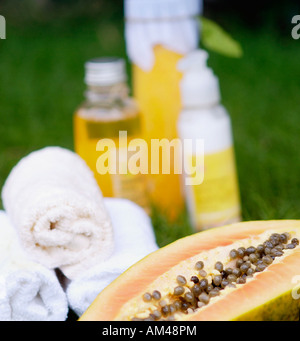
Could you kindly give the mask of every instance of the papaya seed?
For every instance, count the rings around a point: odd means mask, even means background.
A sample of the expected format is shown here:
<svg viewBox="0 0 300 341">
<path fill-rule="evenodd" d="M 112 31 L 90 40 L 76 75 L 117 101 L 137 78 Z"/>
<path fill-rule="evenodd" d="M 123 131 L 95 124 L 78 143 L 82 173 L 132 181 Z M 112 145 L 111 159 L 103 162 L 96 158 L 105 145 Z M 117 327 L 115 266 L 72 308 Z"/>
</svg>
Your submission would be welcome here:
<svg viewBox="0 0 300 341">
<path fill-rule="evenodd" d="M 231 253 L 229 254 L 231 259 L 234 259 L 238 257 L 238 253 L 237 250 L 233 249 L 229 252 Z"/>
<path fill-rule="evenodd" d="M 219 286 L 221 284 L 222 280 L 222 276 L 218 275 L 214 276 L 213 280 L 213 284 L 216 286 Z"/>
<path fill-rule="evenodd" d="M 176 279 L 178 284 L 181 285 L 186 285 L 187 282 L 185 277 L 181 275 L 178 275 Z"/>
<path fill-rule="evenodd" d="M 152 298 L 152 295 L 151 294 L 147 292 L 147 294 L 146 292 L 143 296 L 143 300 L 146 302 L 150 302 Z"/>
<path fill-rule="evenodd" d="M 199 271 L 199 275 L 202 277 L 206 277 L 207 276 L 207 272 L 206 271 L 202 269 L 202 270 Z"/>
<path fill-rule="evenodd" d="M 219 261 L 215 263 L 215 269 L 221 272 L 222 270 L 223 272 L 223 264 Z"/>
<path fill-rule="evenodd" d="M 174 295 L 177 296 L 182 295 L 184 292 L 184 288 L 182 286 L 178 286 L 174 288 Z"/>
<path fill-rule="evenodd" d="M 247 250 L 243 247 L 239 247 L 237 250 L 238 254 L 238 256 L 242 258 L 245 254 L 245 250 Z"/>
<path fill-rule="evenodd" d="M 202 270 L 204 267 L 204 263 L 202 261 L 198 261 L 195 265 L 195 269 L 198 270 Z"/>
<path fill-rule="evenodd" d="M 160 300 L 161 296 L 161 294 L 158 290 L 154 290 L 152 294 L 152 298 L 155 300 Z"/>
<path fill-rule="evenodd" d="M 208 283 L 207 279 L 201 279 L 199 283 L 201 289 L 206 289 L 208 285 Z"/>
<path fill-rule="evenodd" d="M 205 293 L 201 293 L 198 298 L 200 302 L 205 303 L 203 304 L 208 304 L 210 299 L 209 297 L 210 296 Z"/>
<path fill-rule="evenodd" d="M 192 276 L 190 280 L 194 283 L 196 284 L 199 283 L 199 278 L 196 276 Z"/>
</svg>

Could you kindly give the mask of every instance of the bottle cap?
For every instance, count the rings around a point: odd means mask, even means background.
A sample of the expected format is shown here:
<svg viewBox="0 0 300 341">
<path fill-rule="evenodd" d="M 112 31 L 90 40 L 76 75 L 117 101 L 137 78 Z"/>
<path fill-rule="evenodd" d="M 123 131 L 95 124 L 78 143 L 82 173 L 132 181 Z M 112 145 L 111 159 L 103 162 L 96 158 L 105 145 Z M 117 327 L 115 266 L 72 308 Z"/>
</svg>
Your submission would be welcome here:
<svg viewBox="0 0 300 341">
<path fill-rule="evenodd" d="M 129 20 L 154 19 L 156 20 L 161 19 L 165 20 L 170 19 L 175 17 L 179 18 L 192 16 L 199 15 L 202 9 L 202 0 L 125 0 L 124 5 L 125 17 Z"/>
<path fill-rule="evenodd" d="M 126 73 L 125 62 L 122 58 L 112 57 L 105 57 L 103 58 L 98 58 L 90 60 L 85 63 L 85 84 L 93 86 L 109 86 L 118 83 L 126 81 Z"/>
<path fill-rule="evenodd" d="M 202 13 L 203 0 L 124 0 L 124 14 L 126 19 L 125 28 L 125 37 L 127 54 L 131 62 L 146 72 L 151 71 L 155 63 L 155 57 L 154 46 L 159 46 L 173 52 L 183 55 L 197 48 L 199 41 L 199 21 L 197 17 Z"/>
<path fill-rule="evenodd" d="M 184 107 L 209 106 L 216 104 L 220 102 L 220 91 L 218 78 L 214 74 L 211 68 L 210 69 L 207 65 L 208 52 L 198 49 L 188 54 L 180 60 L 177 66 L 179 71 L 183 72 L 183 77 L 180 84 L 182 103 Z"/>
</svg>

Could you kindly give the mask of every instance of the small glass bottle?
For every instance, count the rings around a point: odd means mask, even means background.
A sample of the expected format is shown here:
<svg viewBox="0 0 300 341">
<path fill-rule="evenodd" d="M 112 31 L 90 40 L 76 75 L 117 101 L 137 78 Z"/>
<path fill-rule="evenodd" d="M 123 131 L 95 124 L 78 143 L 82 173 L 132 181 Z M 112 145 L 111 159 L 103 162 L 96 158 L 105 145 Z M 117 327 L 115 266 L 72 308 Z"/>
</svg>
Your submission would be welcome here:
<svg viewBox="0 0 300 341">
<path fill-rule="evenodd" d="M 128 162 L 128 151 L 127 147 L 130 141 L 140 137 L 140 116 L 136 105 L 133 99 L 129 97 L 128 87 L 126 83 L 125 61 L 121 58 L 110 57 L 94 59 L 89 61 L 85 64 L 85 82 L 87 86 L 87 90 L 85 94 L 86 99 L 84 103 L 79 107 L 74 116 L 74 140 L 75 150 L 86 162 L 93 172 L 104 197 L 115 197 L 126 198 L 140 205 L 149 213 L 146 183 L 143 174 L 131 174 L 126 164 L 121 166 L 126 168 L 126 172 L 119 172 L 120 168 L 120 162 Z M 115 157 L 109 158 L 109 166 L 99 161 L 103 157 L 105 153 L 113 153 L 112 149 L 116 150 Z M 106 150 L 99 150 L 99 142 L 108 141 Z M 111 145 L 116 147 L 108 147 Z"/>
</svg>

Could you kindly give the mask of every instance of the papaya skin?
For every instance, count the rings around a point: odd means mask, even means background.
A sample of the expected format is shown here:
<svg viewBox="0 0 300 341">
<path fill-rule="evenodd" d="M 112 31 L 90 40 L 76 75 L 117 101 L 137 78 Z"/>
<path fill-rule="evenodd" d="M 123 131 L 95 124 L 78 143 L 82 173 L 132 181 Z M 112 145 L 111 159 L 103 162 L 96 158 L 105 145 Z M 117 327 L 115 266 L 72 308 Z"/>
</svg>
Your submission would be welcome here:
<svg viewBox="0 0 300 341">
<path fill-rule="evenodd" d="M 258 307 L 252 311 L 246 313 L 238 318 L 234 319 L 234 321 L 299 321 L 299 300 L 292 299 L 292 292 L 288 291 L 280 296 L 265 304 Z"/>
<path fill-rule="evenodd" d="M 124 304 L 135 297 L 140 297 L 145 291 L 146 286 L 178 263 L 209 249 L 229 245 L 238 240 L 258 235 L 268 230 L 288 231 L 295 230 L 300 231 L 300 220 L 273 220 L 271 221 L 254 221 L 238 223 L 203 231 L 180 239 L 152 253 L 131 267 L 102 291 L 87 310 L 79 319 L 79 321 L 112 321 L 117 319 L 117 315 Z M 270 265 L 270 269 L 258 274 L 255 280 L 248 283 L 226 295 L 225 299 L 208 306 L 196 313 L 183 316 L 182 320 L 252 320 L 299 320 L 299 313 L 300 299 L 296 300 L 292 296 L 293 287 L 292 280 L 293 276 L 300 275 L 300 253 L 298 249 L 278 264 Z M 276 274 L 274 283 L 269 288 L 264 285 L 263 279 L 270 282 L 270 270 Z M 226 299 L 234 301 L 235 296 L 237 301 L 236 308 L 228 309 L 228 303 Z M 249 302 L 254 301 L 256 305 L 240 304 L 242 297 L 248 297 Z"/>
</svg>

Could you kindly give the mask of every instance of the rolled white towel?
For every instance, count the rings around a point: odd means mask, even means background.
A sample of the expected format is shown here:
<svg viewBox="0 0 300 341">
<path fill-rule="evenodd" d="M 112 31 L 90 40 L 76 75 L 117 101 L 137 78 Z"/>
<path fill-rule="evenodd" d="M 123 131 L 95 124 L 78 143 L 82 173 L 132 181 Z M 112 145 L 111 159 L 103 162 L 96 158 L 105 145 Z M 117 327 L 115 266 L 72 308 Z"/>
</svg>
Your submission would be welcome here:
<svg viewBox="0 0 300 341">
<path fill-rule="evenodd" d="M 104 198 L 104 203 L 111 218 L 114 230 L 115 242 L 115 250 L 112 256 L 107 260 L 82 273 L 82 275 L 71 281 L 67 288 L 67 296 L 70 306 L 76 314 L 81 315 L 88 307 L 102 290 L 116 278 L 132 265 L 150 253 L 158 249 L 156 242 L 151 220 L 141 207 L 130 201 L 125 199 L 109 198 Z"/>
<path fill-rule="evenodd" d="M 37 263 L 30 261 L 22 249 L 15 232 L 6 214 L 0 210 L 0 321 L 65 321 L 68 311 L 68 304 L 66 296 L 54 272 Z"/>
<path fill-rule="evenodd" d="M 111 222 L 104 206 L 102 194 L 92 172 L 81 158 L 76 154 L 68 150 L 58 147 L 48 147 L 31 153 L 25 157 L 13 168 L 4 185 L 2 192 L 3 205 L 15 228 L 24 249 L 33 261 L 37 261 L 50 269 L 59 268 L 67 278 L 73 279 L 84 270 L 109 257 L 113 251 L 113 232 Z"/>
</svg>

